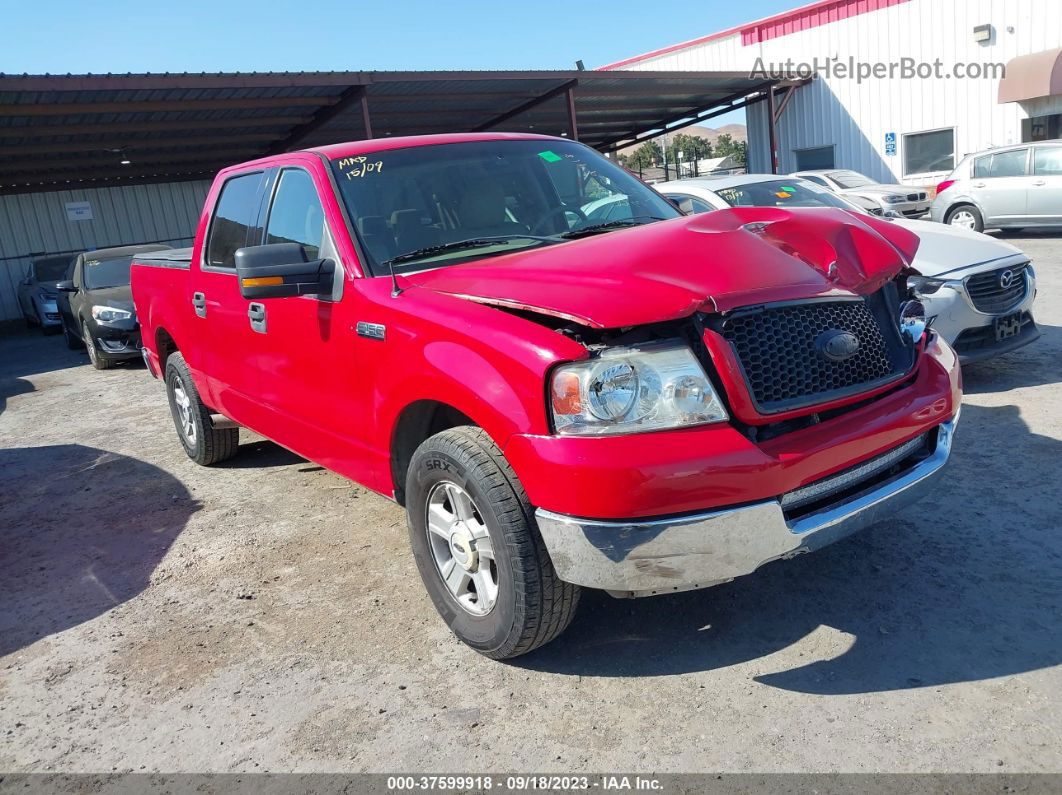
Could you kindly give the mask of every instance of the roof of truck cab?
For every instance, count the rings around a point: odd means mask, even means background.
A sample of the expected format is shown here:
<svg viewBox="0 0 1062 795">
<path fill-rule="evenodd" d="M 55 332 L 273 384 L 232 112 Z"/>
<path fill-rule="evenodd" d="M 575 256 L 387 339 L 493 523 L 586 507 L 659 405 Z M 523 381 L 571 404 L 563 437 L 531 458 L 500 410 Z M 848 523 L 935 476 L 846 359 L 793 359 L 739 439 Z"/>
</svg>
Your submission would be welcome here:
<svg viewBox="0 0 1062 795">
<path fill-rule="evenodd" d="M 360 140 L 335 144 L 304 150 L 318 153 L 329 159 L 345 157 L 404 148 L 485 141 L 532 140 L 565 141 L 569 139 L 537 134 L 517 133 L 456 133 L 415 136 L 401 136 Z"/>
</svg>

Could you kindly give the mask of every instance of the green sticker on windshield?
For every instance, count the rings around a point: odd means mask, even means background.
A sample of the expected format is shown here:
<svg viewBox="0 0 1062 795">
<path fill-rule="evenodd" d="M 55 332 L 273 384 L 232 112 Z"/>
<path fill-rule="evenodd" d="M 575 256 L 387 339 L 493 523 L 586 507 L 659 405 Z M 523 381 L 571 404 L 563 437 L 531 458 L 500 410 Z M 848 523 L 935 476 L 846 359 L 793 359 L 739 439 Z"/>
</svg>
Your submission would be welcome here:
<svg viewBox="0 0 1062 795">
<path fill-rule="evenodd" d="M 780 190 L 783 191 L 791 193 L 795 193 L 795 189 L 793 187 L 787 186 L 781 186 Z"/>
<path fill-rule="evenodd" d="M 539 157 L 548 162 L 552 163 L 560 161 L 563 159 L 562 157 L 549 150 L 547 150 L 542 152 L 538 153 Z"/>
</svg>

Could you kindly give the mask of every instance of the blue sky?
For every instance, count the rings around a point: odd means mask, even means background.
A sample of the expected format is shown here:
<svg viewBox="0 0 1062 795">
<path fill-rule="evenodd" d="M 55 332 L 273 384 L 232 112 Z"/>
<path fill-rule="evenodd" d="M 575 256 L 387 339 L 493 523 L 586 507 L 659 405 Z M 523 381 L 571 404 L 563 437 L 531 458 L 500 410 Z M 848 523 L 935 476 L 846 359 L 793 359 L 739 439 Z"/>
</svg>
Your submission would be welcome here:
<svg viewBox="0 0 1062 795">
<path fill-rule="evenodd" d="M 479 69 L 567 69 L 579 58 L 590 68 L 807 4 L 807 0 L 699 0 L 671 0 L 596 2 L 445 0 L 387 0 L 369 3 L 353 1 L 199 0 L 0 0 L 5 36 L 0 52 L 0 73 L 30 73 Z"/>
</svg>

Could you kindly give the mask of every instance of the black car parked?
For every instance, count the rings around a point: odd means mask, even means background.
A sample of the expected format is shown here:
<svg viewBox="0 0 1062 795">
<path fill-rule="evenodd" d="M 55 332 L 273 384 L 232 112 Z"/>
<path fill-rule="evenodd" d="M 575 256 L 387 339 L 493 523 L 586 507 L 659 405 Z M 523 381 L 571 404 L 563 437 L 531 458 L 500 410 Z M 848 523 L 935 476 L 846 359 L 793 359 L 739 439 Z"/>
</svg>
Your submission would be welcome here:
<svg viewBox="0 0 1062 795">
<path fill-rule="evenodd" d="M 136 319 L 130 287 L 130 268 L 133 255 L 172 248 L 162 244 L 145 244 L 83 252 L 74 261 L 69 279 L 58 283 L 57 288 L 65 297 L 59 303 L 63 331 L 69 348 L 86 346 L 91 364 L 98 370 L 107 369 L 119 361 L 139 358 L 141 346 L 139 324 Z"/>
</svg>

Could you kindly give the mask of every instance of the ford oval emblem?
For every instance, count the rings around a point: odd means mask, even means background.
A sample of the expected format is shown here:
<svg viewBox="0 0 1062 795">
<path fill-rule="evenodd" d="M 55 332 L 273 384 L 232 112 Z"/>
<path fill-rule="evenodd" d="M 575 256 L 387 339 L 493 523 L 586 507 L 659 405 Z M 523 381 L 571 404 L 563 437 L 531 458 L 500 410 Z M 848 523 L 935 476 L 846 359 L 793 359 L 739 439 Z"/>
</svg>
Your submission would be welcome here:
<svg viewBox="0 0 1062 795">
<path fill-rule="evenodd" d="M 842 362 L 856 355 L 860 348 L 860 340 L 856 335 L 850 332 L 836 329 L 829 329 L 821 334 L 815 341 L 815 349 L 825 359 L 835 362 Z"/>
</svg>

